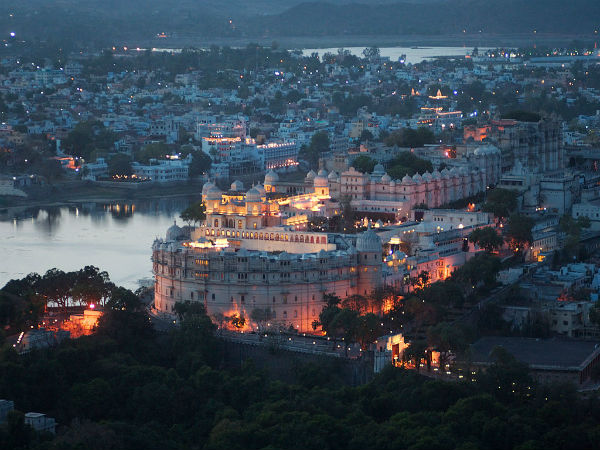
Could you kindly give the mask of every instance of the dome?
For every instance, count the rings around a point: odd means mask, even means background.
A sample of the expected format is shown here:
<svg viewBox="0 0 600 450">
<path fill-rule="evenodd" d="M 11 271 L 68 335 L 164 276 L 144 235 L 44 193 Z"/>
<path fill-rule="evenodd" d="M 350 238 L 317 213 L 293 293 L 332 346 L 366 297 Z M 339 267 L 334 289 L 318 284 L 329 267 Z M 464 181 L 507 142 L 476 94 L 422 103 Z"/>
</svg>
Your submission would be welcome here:
<svg viewBox="0 0 600 450">
<path fill-rule="evenodd" d="M 262 197 L 266 196 L 266 191 L 263 185 L 259 184 L 254 187 L 258 190 Z"/>
<path fill-rule="evenodd" d="M 378 235 L 370 228 L 364 232 L 359 235 L 356 241 L 356 249 L 360 252 L 382 252 L 382 242 Z"/>
<path fill-rule="evenodd" d="M 202 191 L 202 195 L 206 195 L 209 189 L 210 189 L 215 186 L 212 182 L 208 181 L 203 186 Z"/>
<path fill-rule="evenodd" d="M 374 174 L 377 173 L 384 173 L 385 171 L 384 166 L 380 163 L 379 163 L 375 165 L 373 172 Z"/>
<path fill-rule="evenodd" d="M 328 187 L 328 180 L 326 176 L 318 175 L 318 176 L 314 178 L 314 187 L 317 188 L 323 188 Z"/>
<path fill-rule="evenodd" d="M 327 170 L 323 169 L 321 169 L 320 171 L 319 169 L 318 176 L 321 177 L 327 177 L 328 173 Z"/>
<path fill-rule="evenodd" d="M 313 181 L 317 174 L 312 170 L 310 170 L 305 177 L 306 181 Z"/>
<path fill-rule="evenodd" d="M 207 192 L 206 194 L 207 200 L 220 200 L 222 196 L 222 191 L 217 187 L 213 185 Z"/>
<path fill-rule="evenodd" d="M 386 173 L 381 177 L 381 181 L 384 183 L 388 183 L 392 181 L 391 177 Z"/>
<path fill-rule="evenodd" d="M 168 229 L 166 233 L 166 240 L 168 241 L 172 241 L 176 240 L 183 235 L 183 231 L 181 227 L 177 226 L 177 225 L 175 221 L 174 224 L 170 227 Z"/>
<path fill-rule="evenodd" d="M 243 191 L 244 189 L 244 187 L 243 182 L 239 181 L 240 180 L 236 180 L 231 184 L 230 189 L 233 191 Z"/>
<path fill-rule="evenodd" d="M 441 174 L 444 178 L 448 178 L 449 176 L 449 171 L 445 168 L 444 168 L 441 173 Z"/>
<path fill-rule="evenodd" d="M 440 179 L 442 176 L 443 172 L 443 170 L 441 174 L 438 170 L 434 170 L 433 174 L 432 172 L 432 177 L 436 179 Z"/>
<path fill-rule="evenodd" d="M 275 183 L 279 181 L 279 177 L 277 173 L 272 170 L 270 170 L 266 173 L 265 177 L 264 182 L 265 180 L 265 184 L 271 184 Z"/>
<path fill-rule="evenodd" d="M 423 180 L 427 180 L 428 181 L 432 179 L 432 175 L 427 171 L 423 174 L 422 178 Z"/>
<path fill-rule="evenodd" d="M 256 187 L 252 187 L 246 194 L 246 202 L 260 202 L 261 200 L 261 193 Z"/>
<path fill-rule="evenodd" d="M 402 183 L 405 184 L 410 184 L 414 181 L 413 180 L 407 173 L 402 179 Z"/>
<path fill-rule="evenodd" d="M 416 173 L 412 178 L 412 180 L 416 183 L 421 183 L 423 179 L 422 178 L 420 175 L 421 174 Z"/>
<path fill-rule="evenodd" d="M 328 180 L 332 181 L 336 181 L 338 178 L 338 176 L 336 172 L 332 171 L 328 176 Z"/>
</svg>

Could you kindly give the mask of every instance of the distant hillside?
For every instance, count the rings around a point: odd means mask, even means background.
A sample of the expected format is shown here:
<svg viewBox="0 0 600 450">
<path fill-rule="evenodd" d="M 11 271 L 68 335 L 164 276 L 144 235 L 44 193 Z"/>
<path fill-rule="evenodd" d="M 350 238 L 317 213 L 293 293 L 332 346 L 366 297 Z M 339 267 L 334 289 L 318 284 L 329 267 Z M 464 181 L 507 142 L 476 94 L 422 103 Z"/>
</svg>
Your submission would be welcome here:
<svg viewBox="0 0 600 450">
<path fill-rule="evenodd" d="M 479 32 L 503 34 L 532 33 L 534 29 L 539 33 L 571 34 L 586 33 L 592 34 L 594 29 L 600 28 L 600 1 L 596 0 L 459 0 L 448 2 L 438 2 L 425 4 L 409 3 L 397 3 L 376 6 L 356 3 L 343 6 L 322 2 L 313 2 L 300 4 L 276 16 L 259 18 L 254 23 L 250 33 L 258 33 L 302 35 L 377 34 L 456 34 L 465 30 L 469 33 Z"/>
<path fill-rule="evenodd" d="M 95 45 L 152 40 L 160 31 L 176 36 L 250 39 L 255 38 L 291 36 L 398 35 L 455 35 L 463 32 L 507 35 L 533 33 L 534 28 L 539 33 L 592 35 L 594 29 L 600 28 L 600 0 L 405 0 L 401 4 L 382 0 L 359 3 L 354 0 L 330 0 L 326 2 L 299 3 L 302 0 L 231 0 L 220 2 L 213 0 L 91 0 L 25 0 L 0 6 L 0 39 L 6 39 L 12 30 L 21 38 L 29 41 L 38 40 L 70 41 Z"/>
</svg>

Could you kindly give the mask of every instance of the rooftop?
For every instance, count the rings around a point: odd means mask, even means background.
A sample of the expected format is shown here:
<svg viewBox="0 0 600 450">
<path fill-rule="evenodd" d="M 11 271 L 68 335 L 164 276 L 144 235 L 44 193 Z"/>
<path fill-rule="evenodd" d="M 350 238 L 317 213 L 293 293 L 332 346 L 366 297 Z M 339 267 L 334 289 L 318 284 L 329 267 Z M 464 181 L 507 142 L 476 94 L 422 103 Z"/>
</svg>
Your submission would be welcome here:
<svg viewBox="0 0 600 450">
<path fill-rule="evenodd" d="M 513 337 L 495 337 L 491 336 L 482 338 L 475 343 L 471 345 L 472 361 L 477 364 L 492 364 L 494 360 L 491 353 L 495 347 L 502 347 L 514 356 L 518 360 L 529 365 L 531 368 L 538 369 L 563 370 L 582 370 L 596 355 L 600 354 L 600 342 L 594 341 L 580 341 L 552 338 L 554 339 L 544 339 Z"/>
</svg>

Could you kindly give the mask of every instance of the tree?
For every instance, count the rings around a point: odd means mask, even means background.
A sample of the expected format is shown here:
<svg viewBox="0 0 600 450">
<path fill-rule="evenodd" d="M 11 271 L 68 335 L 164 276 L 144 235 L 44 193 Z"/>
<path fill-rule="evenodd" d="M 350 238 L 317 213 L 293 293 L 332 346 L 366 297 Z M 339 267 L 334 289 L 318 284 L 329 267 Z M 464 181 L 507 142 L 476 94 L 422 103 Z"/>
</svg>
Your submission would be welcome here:
<svg viewBox="0 0 600 450">
<path fill-rule="evenodd" d="M 504 242 L 503 238 L 498 234 L 494 228 L 490 227 L 486 227 L 482 228 L 479 228 L 473 231 L 469 236 L 469 241 L 476 244 L 481 248 L 485 249 L 489 253 L 490 253 L 501 248 Z"/>
<path fill-rule="evenodd" d="M 125 154 L 119 153 L 111 157 L 108 163 L 108 172 L 111 177 L 115 177 L 130 176 L 133 172 L 131 162 L 131 158 Z"/>
<path fill-rule="evenodd" d="M 376 59 L 380 57 L 380 49 L 375 46 L 371 46 L 373 47 L 368 47 L 363 50 L 363 56 L 368 59 L 371 60 Z"/>
<path fill-rule="evenodd" d="M 489 191 L 487 197 L 486 202 L 483 204 L 482 209 L 487 212 L 491 212 L 498 218 L 508 217 L 517 207 L 517 201 L 518 193 L 515 191 L 500 188 L 496 188 Z"/>
<path fill-rule="evenodd" d="M 533 219 L 523 215 L 518 214 L 514 214 L 510 216 L 506 230 L 506 235 L 509 240 L 510 247 L 515 251 L 516 251 L 529 245 L 533 242 L 532 229 L 534 223 Z"/>
<path fill-rule="evenodd" d="M 351 309 L 351 310 L 355 311 L 360 314 L 364 313 L 368 309 L 369 303 L 368 299 L 361 295 L 355 294 L 348 297 L 342 301 L 343 308 Z"/>
<path fill-rule="evenodd" d="M 496 277 L 501 267 L 501 263 L 499 258 L 493 255 L 486 253 L 479 253 L 470 259 L 452 274 L 451 279 L 463 284 L 468 288 L 472 286 L 476 286 L 481 283 L 488 287 L 494 285 L 496 281 Z"/>
<path fill-rule="evenodd" d="M 367 130 L 363 130 L 359 138 L 360 143 L 361 142 L 370 141 L 374 139 L 374 137 L 371 131 Z"/>
<path fill-rule="evenodd" d="M 210 156 L 202 151 L 197 152 L 193 153 L 192 160 L 189 166 L 189 176 L 193 177 L 204 174 L 209 172 L 212 164 L 212 160 Z"/>
<path fill-rule="evenodd" d="M 352 166 L 360 172 L 365 173 L 371 173 L 374 169 L 376 162 L 374 159 L 366 155 L 360 155 L 353 160 Z"/>
<path fill-rule="evenodd" d="M 383 334 L 381 323 L 381 319 L 376 314 L 368 313 L 359 317 L 358 326 L 356 332 L 356 337 L 363 350 L 368 349 L 369 345 L 374 342 L 377 338 Z"/>
<path fill-rule="evenodd" d="M 205 213 L 206 209 L 202 201 L 199 201 L 194 203 L 189 206 L 185 210 L 180 213 L 180 218 L 186 222 L 191 223 L 196 223 L 202 221 L 207 217 Z"/>
<path fill-rule="evenodd" d="M 318 164 L 319 159 L 323 153 L 328 152 L 330 147 L 330 143 L 328 134 L 324 131 L 320 131 L 312 135 L 310 142 L 308 146 L 304 148 L 303 154 L 304 158 L 308 161 L 311 167 L 316 168 Z"/>
<path fill-rule="evenodd" d="M 151 159 L 164 159 L 169 153 L 168 147 L 165 143 L 161 142 L 156 142 L 147 144 L 135 153 L 135 159 L 136 161 L 144 164 L 148 164 Z"/>
</svg>

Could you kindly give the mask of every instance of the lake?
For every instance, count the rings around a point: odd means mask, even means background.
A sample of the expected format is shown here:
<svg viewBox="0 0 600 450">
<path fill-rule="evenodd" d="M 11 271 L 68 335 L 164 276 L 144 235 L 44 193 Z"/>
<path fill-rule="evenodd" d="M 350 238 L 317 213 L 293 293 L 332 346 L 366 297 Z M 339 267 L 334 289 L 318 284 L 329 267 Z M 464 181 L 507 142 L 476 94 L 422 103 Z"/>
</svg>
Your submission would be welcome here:
<svg viewBox="0 0 600 450">
<path fill-rule="evenodd" d="M 416 64 L 433 57 L 442 56 L 446 57 L 451 56 L 464 56 L 472 53 L 474 47 L 424 47 L 380 47 L 380 53 L 382 57 L 389 57 L 391 61 L 396 62 L 402 55 L 406 55 L 406 63 Z M 312 49 L 302 49 L 303 55 L 308 56 L 315 52 L 321 56 L 326 53 L 330 53 L 337 54 L 338 48 L 316 48 Z M 354 55 L 361 57 L 365 47 L 348 47 L 344 49 L 349 51 Z M 479 48 L 479 52 L 485 52 L 488 48 Z"/>
<path fill-rule="evenodd" d="M 77 270 L 87 265 L 93 265 L 108 272 L 113 282 L 134 290 L 139 286 L 138 280 L 152 277 L 151 246 L 155 237 L 163 237 L 175 218 L 182 224 L 179 214 L 194 199 L 190 197 L 175 197 L 173 198 L 120 202 L 84 203 L 63 206 L 35 208 L 27 210 L 15 217 L 1 216 L 0 225 L 0 288 L 12 278 L 21 278 L 32 272 L 42 273 L 55 267 L 65 271 Z"/>
</svg>

